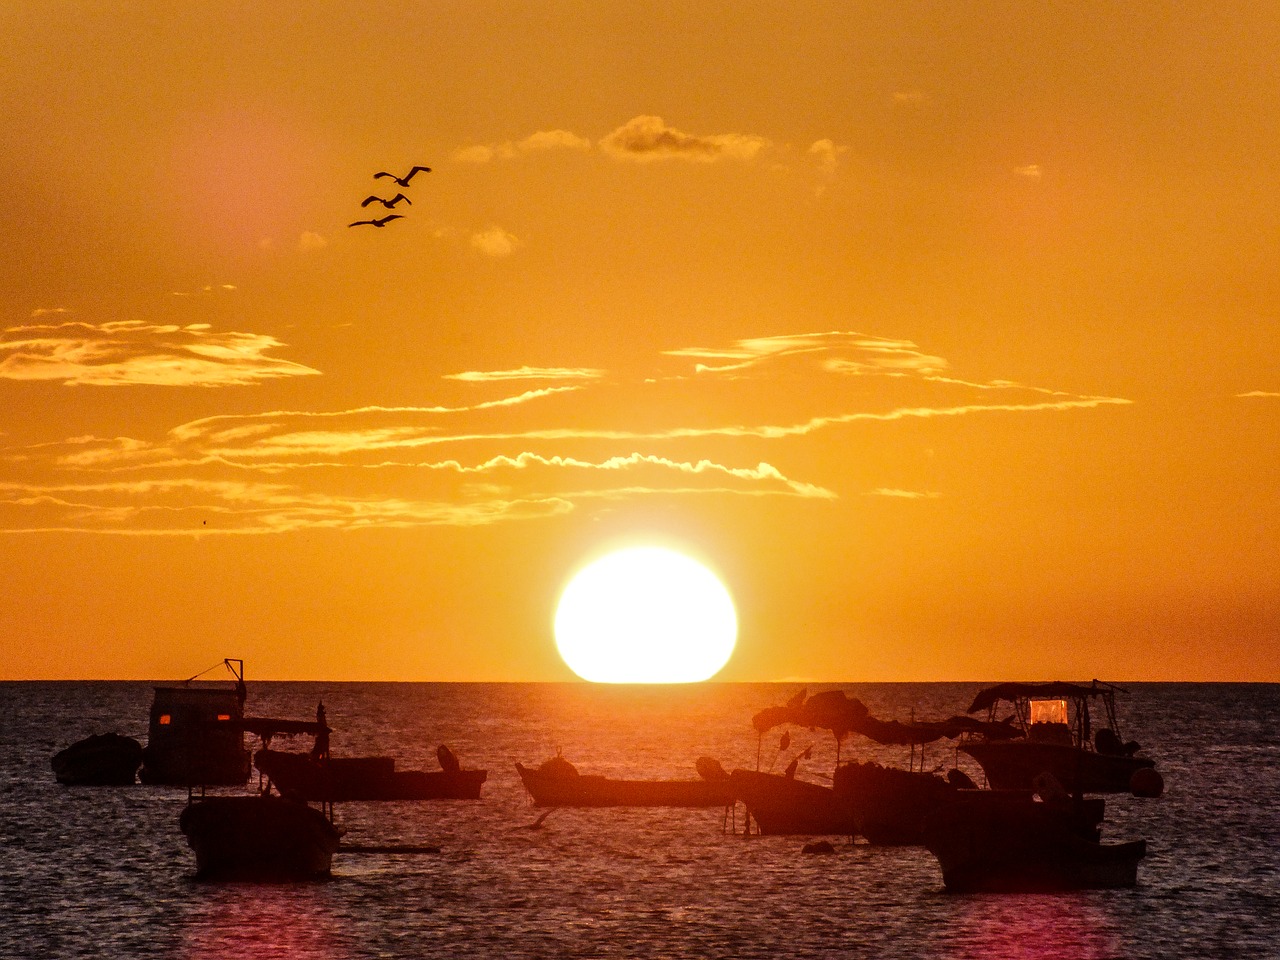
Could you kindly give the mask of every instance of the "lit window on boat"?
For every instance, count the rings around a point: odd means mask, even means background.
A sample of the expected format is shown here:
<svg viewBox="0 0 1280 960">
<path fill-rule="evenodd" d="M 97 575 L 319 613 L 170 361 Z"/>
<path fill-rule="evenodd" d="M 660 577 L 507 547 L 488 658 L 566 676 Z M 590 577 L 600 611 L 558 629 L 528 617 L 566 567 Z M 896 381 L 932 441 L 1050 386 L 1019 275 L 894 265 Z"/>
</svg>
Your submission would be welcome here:
<svg viewBox="0 0 1280 960">
<path fill-rule="evenodd" d="M 1058 700 L 1032 700 L 1030 704 L 1030 718 L 1032 724 L 1045 723 L 1068 724 L 1067 700 L 1060 699 Z"/>
<path fill-rule="evenodd" d="M 158 723 L 161 725 L 169 725 L 171 722 L 171 716 L 168 714 L 163 714 L 159 716 Z"/>
<path fill-rule="evenodd" d="M 231 718 L 229 714 L 217 714 L 217 721 L 229 721 Z"/>
</svg>

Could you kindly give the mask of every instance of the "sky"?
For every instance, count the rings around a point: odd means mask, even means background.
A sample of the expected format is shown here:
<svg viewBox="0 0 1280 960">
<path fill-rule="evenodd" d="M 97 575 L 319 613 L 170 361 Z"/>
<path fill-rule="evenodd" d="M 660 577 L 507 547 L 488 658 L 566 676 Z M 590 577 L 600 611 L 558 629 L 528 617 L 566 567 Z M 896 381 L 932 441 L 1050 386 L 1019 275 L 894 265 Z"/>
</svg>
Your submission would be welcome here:
<svg viewBox="0 0 1280 960">
<path fill-rule="evenodd" d="M 15 1 L 0 9 L 0 609 L 0 678 L 177 678 L 237 656 L 251 678 L 541 682 L 573 679 L 552 642 L 556 599 L 576 569 L 621 545 L 665 545 L 707 564 L 735 598 L 740 637 L 721 681 L 891 681 L 1045 679 L 1280 681 L 1280 88 L 1274 69 L 1280 22 L 1265 3 L 746 2 L 180 2 L 156 18 L 127 3 Z M 384 227 L 350 223 L 397 213 Z"/>
</svg>

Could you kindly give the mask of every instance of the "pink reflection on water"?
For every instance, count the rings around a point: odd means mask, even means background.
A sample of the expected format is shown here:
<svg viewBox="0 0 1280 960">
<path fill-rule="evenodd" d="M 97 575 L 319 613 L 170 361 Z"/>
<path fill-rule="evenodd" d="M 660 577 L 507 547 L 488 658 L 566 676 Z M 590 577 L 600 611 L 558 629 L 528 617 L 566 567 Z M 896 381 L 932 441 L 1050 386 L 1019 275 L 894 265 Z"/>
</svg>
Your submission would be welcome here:
<svg viewBox="0 0 1280 960">
<path fill-rule="evenodd" d="M 323 910 L 322 884 L 247 884 L 200 885 L 209 895 L 208 901 L 193 908 L 187 919 L 181 956 L 193 960 L 239 956 L 252 957 L 256 960 L 346 960 L 351 955 L 342 941 L 337 922 Z"/>
<path fill-rule="evenodd" d="M 1110 919 L 1087 894 L 1028 894 L 1024 895 L 969 895 L 955 898 L 954 922 L 950 956 L 1001 958 L 1005 960 L 1104 960 L 1123 955 L 1123 939 L 1117 935 Z"/>
</svg>

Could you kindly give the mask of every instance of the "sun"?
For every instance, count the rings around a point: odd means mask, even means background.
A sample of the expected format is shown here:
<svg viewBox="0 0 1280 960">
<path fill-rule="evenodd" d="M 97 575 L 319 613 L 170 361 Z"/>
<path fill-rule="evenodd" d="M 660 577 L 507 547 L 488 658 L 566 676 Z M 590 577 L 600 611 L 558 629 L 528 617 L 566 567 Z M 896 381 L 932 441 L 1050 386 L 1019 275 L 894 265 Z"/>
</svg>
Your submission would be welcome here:
<svg viewBox="0 0 1280 960">
<path fill-rule="evenodd" d="M 561 595 L 555 618 L 554 633 L 559 652 L 572 671 L 584 680 L 607 683 L 681 683 L 703 681 L 713 676 L 725 665 L 733 652 L 737 634 L 737 615 L 729 592 L 716 576 L 702 564 L 674 550 L 656 547 L 633 547 L 615 551 L 589 564 L 575 575 Z"/>
</svg>

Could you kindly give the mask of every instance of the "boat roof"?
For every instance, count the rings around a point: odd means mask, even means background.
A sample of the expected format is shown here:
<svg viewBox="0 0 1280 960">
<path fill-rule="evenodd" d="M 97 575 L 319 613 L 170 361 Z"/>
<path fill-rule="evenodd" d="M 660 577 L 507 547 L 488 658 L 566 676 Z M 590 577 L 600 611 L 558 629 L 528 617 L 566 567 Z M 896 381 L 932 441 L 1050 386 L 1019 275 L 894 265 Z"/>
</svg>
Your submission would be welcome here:
<svg viewBox="0 0 1280 960">
<path fill-rule="evenodd" d="M 318 735 L 333 732 L 326 724 L 318 722 L 272 718 L 248 717 L 221 721 L 211 721 L 220 727 L 241 730 L 254 734 L 265 739 L 280 735 Z"/>
<path fill-rule="evenodd" d="M 1057 681 L 1045 683 L 1022 683 L 1016 682 L 1002 683 L 980 691 L 975 697 L 967 712 L 974 713 L 986 710 L 999 701 L 1011 701 L 1030 698 L 1054 698 L 1058 699 L 1073 698 L 1081 699 L 1094 696 L 1105 696 L 1111 694 L 1111 688 L 1106 685 L 1100 685 L 1096 680 L 1090 685 L 1086 686 L 1081 684 Z"/>
</svg>

